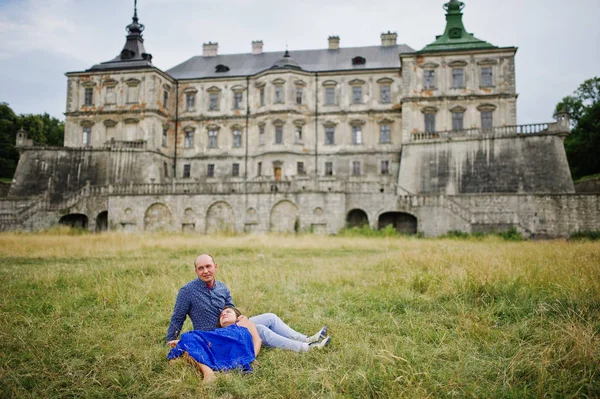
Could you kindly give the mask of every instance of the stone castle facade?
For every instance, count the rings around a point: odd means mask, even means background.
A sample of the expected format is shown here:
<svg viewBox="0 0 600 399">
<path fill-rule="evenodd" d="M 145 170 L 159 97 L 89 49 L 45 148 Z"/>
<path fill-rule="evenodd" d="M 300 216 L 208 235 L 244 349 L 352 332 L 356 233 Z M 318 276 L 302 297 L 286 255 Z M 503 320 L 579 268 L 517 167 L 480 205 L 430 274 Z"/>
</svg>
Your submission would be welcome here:
<svg viewBox="0 0 600 399">
<path fill-rule="evenodd" d="M 562 141 L 569 132 L 569 115 L 560 115 L 556 122 L 517 126 L 515 67 L 516 47 L 497 47 L 467 33 L 462 22 L 463 2 L 452 0 L 445 4 L 447 25 L 443 34 L 420 51 L 398 42 L 396 33 L 382 33 L 380 46 L 341 47 L 339 37 L 329 37 L 327 49 L 264 53 L 262 41 L 253 41 L 249 53 L 219 55 L 217 43 L 204 43 L 203 53 L 165 71 L 156 68 L 145 48 L 136 8 L 123 50 L 115 59 L 92 66 L 86 71 L 68 73 L 64 148 L 37 147 L 22 131 L 16 141 L 22 155 L 7 198 L 0 200 L 0 225 L 2 230 L 43 229 L 58 223 L 76 225 L 95 230 L 163 230 L 209 233 L 217 231 L 276 232 L 309 231 L 334 234 L 344 227 L 368 224 L 375 229 L 393 225 L 400 232 L 439 235 L 451 230 L 488 232 L 516 228 L 526 236 L 562 236 L 575 231 L 600 229 L 599 195 L 575 195 Z"/>
</svg>

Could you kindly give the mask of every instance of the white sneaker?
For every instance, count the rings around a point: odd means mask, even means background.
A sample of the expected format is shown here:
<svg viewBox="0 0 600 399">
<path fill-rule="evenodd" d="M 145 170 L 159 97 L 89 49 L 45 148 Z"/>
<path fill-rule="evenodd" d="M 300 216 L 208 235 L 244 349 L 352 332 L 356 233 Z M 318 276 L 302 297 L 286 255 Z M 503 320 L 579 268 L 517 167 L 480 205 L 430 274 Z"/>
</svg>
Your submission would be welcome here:
<svg viewBox="0 0 600 399">
<path fill-rule="evenodd" d="M 310 344 L 313 343 L 318 342 L 325 338 L 327 336 L 327 332 L 328 330 L 327 326 L 325 326 L 321 328 L 321 330 L 312 336 L 308 337 L 305 341 Z"/>
<path fill-rule="evenodd" d="M 326 336 L 324 339 L 319 342 L 314 342 L 309 344 L 309 350 L 317 349 L 321 349 L 328 345 L 331 339 L 331 337 L 330 336 Z"/>
</svg>

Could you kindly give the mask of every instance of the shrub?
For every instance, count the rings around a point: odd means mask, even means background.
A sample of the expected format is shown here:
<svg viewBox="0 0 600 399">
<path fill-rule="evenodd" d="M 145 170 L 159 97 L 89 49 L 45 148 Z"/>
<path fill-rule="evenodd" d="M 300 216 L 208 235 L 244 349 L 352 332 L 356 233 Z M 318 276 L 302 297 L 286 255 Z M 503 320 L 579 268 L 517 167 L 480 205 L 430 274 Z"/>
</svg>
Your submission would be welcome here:
<svg viewBox="0 0 600 399">
<path fill-rule="evenodd" d="M 583 231 L 577 232 L 570 234 L 569 239 L 570 240 L 588 240 L 595 241 L 600 240 L 600 231 L 596 230 L 595 231 L 591 230 L 587 230 Z"/>
</svg>

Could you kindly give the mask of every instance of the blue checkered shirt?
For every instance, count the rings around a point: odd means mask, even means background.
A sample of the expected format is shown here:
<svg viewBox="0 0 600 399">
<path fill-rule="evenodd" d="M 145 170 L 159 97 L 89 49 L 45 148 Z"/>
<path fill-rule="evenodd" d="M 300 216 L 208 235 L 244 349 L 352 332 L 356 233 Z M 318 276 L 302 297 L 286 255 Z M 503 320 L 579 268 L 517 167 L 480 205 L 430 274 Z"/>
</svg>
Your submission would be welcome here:
<svg viewBox="0 0 600 399">
<path fill-rule="evenodd" d="M 225 306 L 234 306 L 232 300 L 231 293 L 225 284 L 217 280 L 212 287 L 208 288 L 204 282 L 198 278 L 191 281 L 181 288 L 178 294 L 166 339 L 168 341 L 177 339 L 180 333 L 186 317 L 189 316 L 192 322 L 194 330 L 211 330 L 215 328 L 218 322 L 220 314 Z"/>
</svg>

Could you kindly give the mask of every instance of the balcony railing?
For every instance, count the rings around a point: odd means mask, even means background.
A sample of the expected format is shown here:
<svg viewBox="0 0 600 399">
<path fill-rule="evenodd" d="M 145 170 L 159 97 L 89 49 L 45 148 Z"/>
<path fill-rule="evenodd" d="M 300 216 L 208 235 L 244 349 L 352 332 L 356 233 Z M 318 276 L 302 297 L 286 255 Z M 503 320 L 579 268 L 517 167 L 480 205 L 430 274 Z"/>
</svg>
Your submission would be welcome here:
<svg viewBox="0 0 600 399">
<path fill-rule="evenodd" d="M 552 123 L 544 123 L 520 125 L 502 126 L 486 129 L 476 128 L 457 130 L 452 130 L 429 132 L 418 132 L 412 133 L 411 140 L 413 142 L 433 140 L 450 140 L 455 138 L 500 137 L 545 133 L 565 134 L 569 134 L 569 127 L 568 122 L 560 121 Z"/>
<path fill-rule="evenodd" d="M 104 143 L 104 148 L 109 149 L 147 149 L 147 141 L 143 140 L 124 141 L 114 140 L 109 140 Z"/>
</svg>

